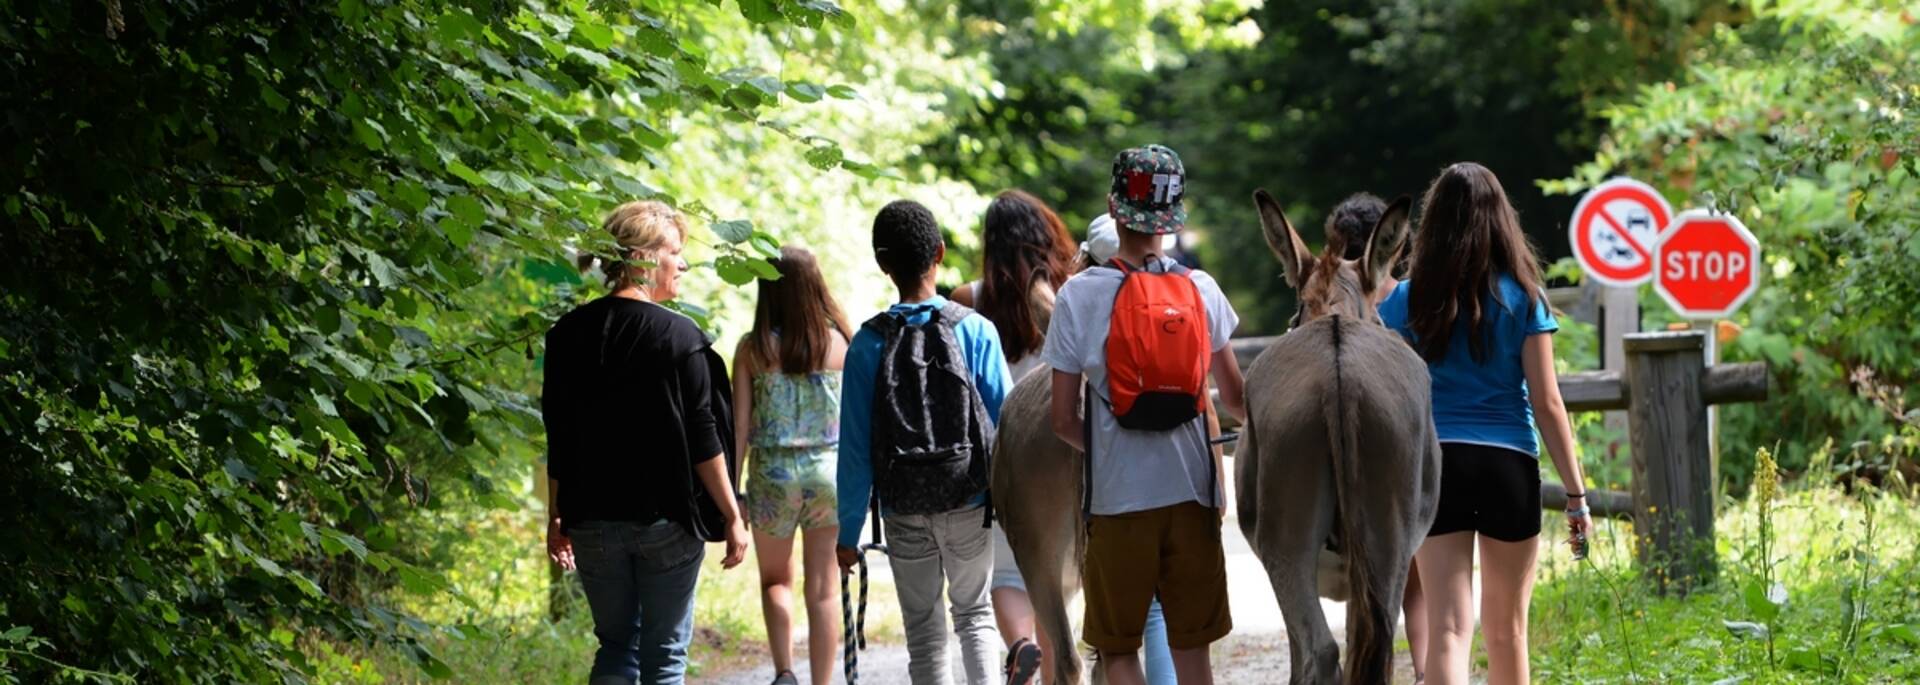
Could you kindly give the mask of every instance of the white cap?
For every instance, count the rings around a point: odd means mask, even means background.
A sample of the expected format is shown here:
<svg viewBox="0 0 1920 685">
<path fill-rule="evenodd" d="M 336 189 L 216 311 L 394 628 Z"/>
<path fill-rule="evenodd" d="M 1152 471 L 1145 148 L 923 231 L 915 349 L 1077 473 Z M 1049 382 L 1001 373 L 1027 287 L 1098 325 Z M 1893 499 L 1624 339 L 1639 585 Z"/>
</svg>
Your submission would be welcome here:
<svg viewBox="0 0 1920 685">
<path fill-rule="evenodd" d="M 1086 241 L 1080 245 L 1081 252 L 1088 254 L 1095 264 L 1104 264 L 1113 259 L 1119 248 L 1118 234 L 1114 222 L 1109 214 L 1102 214 L 1091 222 L 1088 228 Z"/>
</svg>

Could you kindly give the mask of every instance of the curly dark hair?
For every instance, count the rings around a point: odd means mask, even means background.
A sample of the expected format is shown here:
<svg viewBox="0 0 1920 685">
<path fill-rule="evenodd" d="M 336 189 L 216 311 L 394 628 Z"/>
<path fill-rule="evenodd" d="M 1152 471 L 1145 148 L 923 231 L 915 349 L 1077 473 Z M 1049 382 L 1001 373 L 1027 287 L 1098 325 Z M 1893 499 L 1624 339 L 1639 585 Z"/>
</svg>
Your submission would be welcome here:
<svg viewBox="0 0 1920 685">
<path fill-rule="evenodd" d="M 1360 192 L 1349 196 L 1338 204 L 1327 216 L 1325 230 L 1330 248 L 1335 242 L 1344 246 L 1342 257 L 1348 260 L 1358 260 L 1363 257 L 1373 229 L 1379 221 L 1387 206 L 1381 198 L 1366 192 Z"/>
<path fill-rule="evenodd" d="M 918 202 L 903 199 L 894 201 L 882 208 L 874 219 L 872 244 L 877 264 L 896 284 L 904 287 L 914 284 L 933 266 L 942 246 L 942 234 L 935 218 L 930 210 Z"/>
</svg>

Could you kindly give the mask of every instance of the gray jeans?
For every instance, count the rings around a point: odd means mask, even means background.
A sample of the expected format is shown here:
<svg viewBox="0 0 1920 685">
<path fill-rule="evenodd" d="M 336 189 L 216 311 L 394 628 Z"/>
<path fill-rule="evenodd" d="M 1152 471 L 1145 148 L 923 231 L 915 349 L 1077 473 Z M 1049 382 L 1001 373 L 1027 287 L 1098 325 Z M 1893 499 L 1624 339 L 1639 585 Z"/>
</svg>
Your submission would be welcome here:
<svg viewBox="0 0 1920 685">
<path fill-rule="evenodd" d="M 946 615 L 942 610 L 942 588 L 950 601 L 954 630 L 960 639 L 968 685 L 998 685 L 999 639 L 989 598 L 989 582 L 994 568 L 990 529 L 984 526 L 985 508 L 976 507 L 932 515 L 889 514 L 884 520 L 890 563 L 902 611 L 909 652 L 909 668 L 912 685 L 947 685 L 950 681 Z"/>
</svg>

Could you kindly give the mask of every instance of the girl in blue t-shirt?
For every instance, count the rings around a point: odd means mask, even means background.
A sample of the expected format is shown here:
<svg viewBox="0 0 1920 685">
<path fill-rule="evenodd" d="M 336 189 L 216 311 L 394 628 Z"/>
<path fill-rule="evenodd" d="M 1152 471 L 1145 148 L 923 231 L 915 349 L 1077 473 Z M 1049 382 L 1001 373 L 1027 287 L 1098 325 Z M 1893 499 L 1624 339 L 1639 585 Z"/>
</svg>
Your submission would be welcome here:
<svg viewBox="0 0 1920 685">
<path fill-rule="evenodd" d="M 1489 683 L 1504 685 L 1529 682 L 1527 619 L 1541 529 L 1537 428 L 1569 493 L 1567 516 L 1571 532 L 1584 535 L 1590 527 L 1581 472 L 1570 427 L 1557 385 L 1551 335 L 1558 327 L 1545 301 L 1540 270 L 1514 211 L 1494 173 L 1476 163 L 1459 163 L 1446 168 L 1427 191 L 1409 277 L 1379 306 L 1383 322 L 1403 335 L 1430 366 L 1435 423 L 1443 451 L 1439 512 L 1416 558 L 1428 602 L 1427 684 L 1466 684 L 1474 616 L 1472 579 L 1475 543 L 1479 542 L 1482 593 L 1480 619 L 1489 665 Z"/>
</svg>

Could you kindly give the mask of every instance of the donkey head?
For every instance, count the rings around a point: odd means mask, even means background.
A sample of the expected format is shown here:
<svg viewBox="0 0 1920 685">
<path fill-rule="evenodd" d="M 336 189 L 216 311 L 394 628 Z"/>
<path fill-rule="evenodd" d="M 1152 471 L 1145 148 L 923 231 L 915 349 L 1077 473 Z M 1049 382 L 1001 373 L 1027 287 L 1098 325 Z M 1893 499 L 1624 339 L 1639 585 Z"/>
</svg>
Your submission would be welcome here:
<svg viewBox="0 0 1920 685">
<path fill-rule="evenodd" d="M 1390 271 L 1399 254 L 1407 233 L 1411 199 L 1403 195 L 1390 205 L 1373 228 L 1362 258 L 1358 262 L 1342 258 L 1345 248 L 1339 235 L 1331 235 L 1323 255 L 1316 257 L 1308 249 L 1271 195 L 1261 188 L 1254 193 L 1266 240 L 1281 264 L 1286 282 L 1299 293 L 1299 309 L 1292 324 L 1297 326 L 1322 317 L 1335 314 L 1373 321 L 1379 319 L 1374 304 L 1379 290 L 1393 286 Z"/>
</svg>

